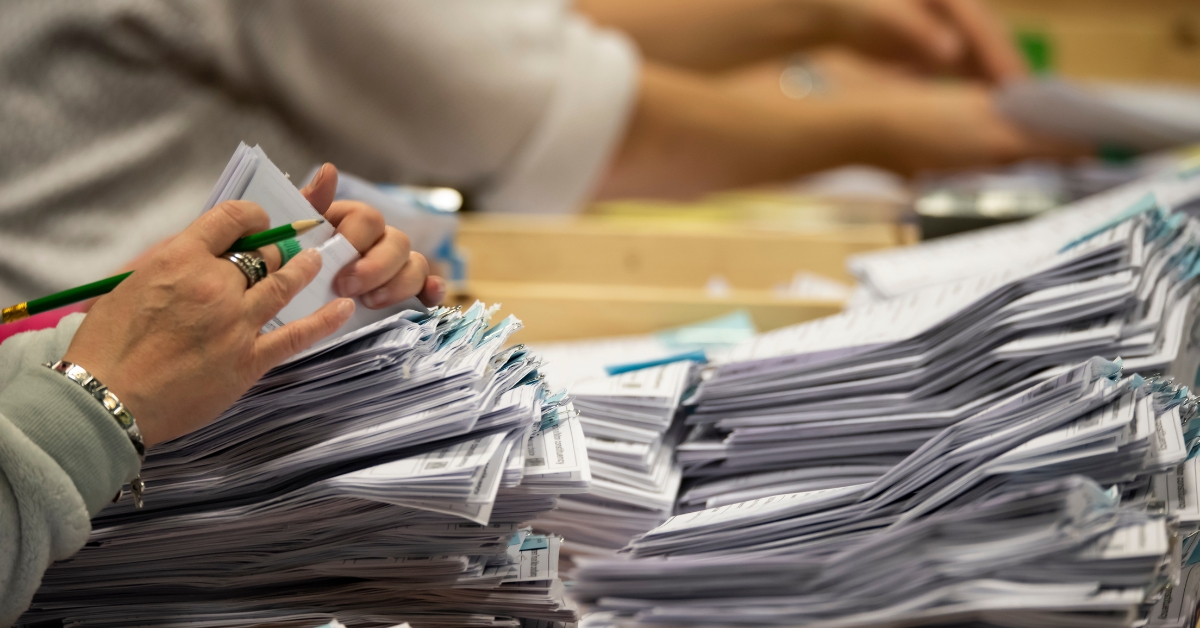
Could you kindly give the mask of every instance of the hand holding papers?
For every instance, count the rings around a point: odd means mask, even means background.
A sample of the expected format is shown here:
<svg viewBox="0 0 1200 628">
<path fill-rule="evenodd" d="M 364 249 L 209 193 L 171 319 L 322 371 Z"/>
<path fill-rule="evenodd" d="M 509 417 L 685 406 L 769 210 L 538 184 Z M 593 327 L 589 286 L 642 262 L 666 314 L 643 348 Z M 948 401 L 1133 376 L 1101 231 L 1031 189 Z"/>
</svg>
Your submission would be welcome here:
<svg viewBox="0 0 1200 628">
<path fill-rule="evenodd" d="M 281 171 L 272 163 L 260 146 L 252 148 L 243 143 L 239 145 L 205 205 L 206 210 L 224 201 L 241 199 L 257 203 L 268 213 L 273 226 L 300 220 L 321 217 Z M 343 268 L 361 257 L 353 245 L 340 235 L 335 235 L 335 226 L 325 223 L 297 238 L 303 248 L 314 248 L 320 251 L 323 261 L 319 276 L 301 291 L 277 317 L 264 326 L 264 333 L 310 314 L 337 297 L 334 290 L 334 279 Z M 414 297 L 396 307 L 373 311 L 359 304 L 353 316 L 335 336 L 379 320 L 405 309 L 424 311 L 424 306 Z"/>
<path fill-rule="evenodd" d="M 588 491 L 591 475 L 581 424 L 566 395 L 550 393 L 538 372 L 539 358 L 508 340 L 522 325 L 513 317 L 492 321 L 494 310 L 477 303 L 471 308 L 400 312 L 342 333 L 271 371 L 213 424 L 150 449 L 142 471 L 155 496 L 139 511 L 125 499 L 95 518 L 89 547 L 47 572 L 32 607 L 18 624 L 62 623 L 96 627 L 201 625 L 213 628 L 337 618 L 351 626 L 411 622 L 416 626 L 518 626 L 521 621 L 574 622 L 575 608 L 565 600 L 556 569 L 561 537 L 533 534 L 525 523 L 553 508 L 558 494 Z M 292 195 L 261 161 L 244 189 L 274 181 L 276 198 Z M 245 177 L 249 162 L 240 162 L 223 186 Z"/>
</svg>

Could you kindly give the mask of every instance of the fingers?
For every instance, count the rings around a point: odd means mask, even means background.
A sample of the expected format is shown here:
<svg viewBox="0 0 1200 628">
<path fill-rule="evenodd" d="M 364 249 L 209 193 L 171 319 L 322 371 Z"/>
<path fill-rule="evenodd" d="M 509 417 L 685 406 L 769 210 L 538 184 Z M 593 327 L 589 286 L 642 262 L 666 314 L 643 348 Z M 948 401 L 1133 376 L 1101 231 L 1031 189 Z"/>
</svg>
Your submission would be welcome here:
<svg viewBox="0 0 1200 628">
<path fill-rule="evenodd" d="M 271 273 L 264 279 L 249 289 L 246 294 L 247 317 L 258 327 L 266 323 L 288 304 L 295 295 L 315 278 L 321 267 L 322 259 L 317 251 L 310 249 L 301 252 L 275 273 Z"/>
<path fill-rule="evenodd" d="M 917 56 L 922 65 L 933 68 L 942 69 L 953 66 L 961 57 L 964 49 L 962 38 L 945 20 L 941 19 L 922 2 L 904 2 L 887 0 L 875 4 L 878 12 L 876 18 L 882 22 L 882 28 L 871 29 L 869 47 L 882 48 L 876 52 L 898 56 Z"/>
<path fill-rule="evenodd" d="M 340 201 L 332 204 L 326 212 L 324 217 L 337 228 L 337 232 L 345 237 L 356 249 L 360 254 L 368 252 L 383 236 L 385 229 L 385 222 L 381 212 L 363 203 L 355 201 Z"/>
<path fill-rule="evenodd" d="M 202 215 L 177 237 L 199 241 L 213 255 L 218 255 L 228 250 L 238 238 L 268 229 L 270 223 L 269 218 L 264 210 L 255 203 L 241 200 L 220 203 Z"/>
<path fill-rule="evenodd" d="M 1094 155 L 1097 148 L 1083 141 L 1060 137 L 1022 131 L 1020 160 L 1034 157 L 1052 159 L 1056 161 L 1068 163 Z"/>
<path fill-rule="evenodd" d="M 338 173 L 336 167 L 330 163 L 325 163 L 318 170 L 308 185 L 301 189 L 301 193 L 320 214 L 324 215 L 335 198 L 338 180 Z"/>
<path fill-rule="evenodd" d="M 355 310 L 354 302 L 349 299 L 337 299 L 310 315 L 258 337 L 255 343 L 256 362 L 261 372 L 265 372 L 337 330 L 349 319 Z M 286 267 L 291 267 L 296 260 L 292 260 Z"/>
<path fill-rule="evenodd" d="M 279 249 L 275 244 L 258 249 L 258 252 L 262 257 L 267 266 L 269 276 L 278 271 L 282 264 L 282 255 Z"/>
<path fill-rule="evenodd" d="M 409 240 L 405 234 L 392 227 L 386 227 L 382 238 L 357 261 L 342 270 L 336 282 L 336 288 L 339 295 L 345 297 L 356 297 L 380 287 L 395 277 L 409 261 L 411 252 Z"/>
<path fill-rule="evenodd" d="M 432 307 L 441 304 L 445 297 L 447 292 L 447 284 L 443 278 L 436 276 L 429 276 L 426 280 L 424 288 L 418 296 L 422 303 L 428 307 Z"/>
<path fill-rule="evenodd" d="M 379 309 L 393 305 L 425 291 L 430 266 L 422 254 L 413 252 L 409 256 L 408 260 L 401 270 L 382 286 L 364 294 L 360 298 L 361 302 L 370 309 Z"/>
<path fill-rule="evenodd" d="M 1022 77 L 1027 74 L 1026 66 L 1020 54 L 1002 23 L 979 0 L 939 0 L 940 7 L 945 15 L 964 36 L 968 50 L 983 77 L 992 82 L 998 83 Z"/>
</svg>

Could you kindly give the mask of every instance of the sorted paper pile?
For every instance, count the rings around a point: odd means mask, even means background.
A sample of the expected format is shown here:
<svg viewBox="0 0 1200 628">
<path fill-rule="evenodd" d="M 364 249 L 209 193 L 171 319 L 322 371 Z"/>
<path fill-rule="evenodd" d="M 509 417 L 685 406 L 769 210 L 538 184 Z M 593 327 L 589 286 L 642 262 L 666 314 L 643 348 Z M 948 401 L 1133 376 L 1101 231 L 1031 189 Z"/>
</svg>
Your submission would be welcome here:
<svg viewBox="0 0 1200 628">
<path fill-rule="evenodd" d="M 1142 379 L 1156 373 L 1191 384 L 1200 365 L 1195 298 L 1200 275 L 1200 224 L 1186 215 L 1200 197 L 1200 178 L 1183 171 L 1083 204 L 1101 215 L 1079 228 L 1048 220 L 974 236 L 971 253 L 937 243 L 893 256 L 926 264 L 930 271 L 888 267 L 886 277 L 919 279 L 923 285 L 895 290 L 896 297 L 813 322 L 760 335 L 728 352 L 706 373 L 686 421 L 693 427 L 677 452 L 686 478 L 678 516 L 627 546 L 634 560 L 581 560 L 574 595 L 602 611 L 587 617 L 584 625 L 903 625 L 949 621 L 1021 626 L 1129 625 L 1195 616 L 1196 585 L 1175 581 L 1182 560 L 1191 557 L 1198 539 L 1197 462 L 1186 458 L 1200 431 L 1193 400 L 1168 379 Z M 950 268 L 937 282 L 939 260 Z M 1109 363 L 1091 355 L 1123 357 Z"/>
<path fill-rule="evenodd" d="M 846 264 L 861 286 L 878 299 L 892 298 L 921 289 L 974 276 L 1022 267 L 1054 255 L 1067 243 L 1119 217 L 1149 192 L 1165 207 L 1176 208 L 1189 213 L 1200 208 L 1200 177 L 1194 176 L 1199 164 L 1194 158 L 1175 168 L 1166 168 L 1161 173 L 1120 186 L 1024 221 L 930 240 L 919 245 L 865 253 L 851 257 Z"/>
<path fill-rule="evenodd" d="M 560 534 L 566 538 L 564 549 L 573 554 L 593 555 L 610 553 L 621 548 L 634 536 L 647 531 L 666 520 L 672 512 L 680 481 L 680 471 L 673 458 L 682 425 L 672 421 L 691 378 L 694 366 L 692 362 L 677 362 L 664 366 L 634 371 L 615 376 L 575 382 L 568 387 L 583 430 L 593 476 L 588 493 L 563 496 L 555 510 L 542 514 L 533 524 L 536 529 Z"/>
<path fill-rule="evenodd" d="M 952 622 L 1012 626 L 1128 626 L 1148 616 L 1151 604 L 1164 605 L 1164 590 L 1194 594 L 1194 583 L 1177 584 L 1181 565 L 1196 537 L 1181 537 L 1175 504 L 1163 505 L 1150 487 L 1171 476 L 1188 455 L 1183 436 L 1197 410 L 1195 399 L 1168 382 L 1121 375 L 1120 364 L 1095 358 L 1075 366 L 1051 370 L 981 405 L 953 425 L 937 431 L 918 450 L 874 480 L 847 486 L 775 496 L 681 515 L 630 543 L 632 559 L 581 559 L 572 594 L 600 610 L 584 619 L 583 626 L 718 625 L 894 626 Z"/>
<path fill-rule="evenodd" d="M 151 449 L 140 473 L 149 486 L 144 510 L 125 499 L 94 518 L 90 544 L 70 559 L 52 567 L 20 625 L 65 623 L 74 626 L 240 626 L 262 624 L 310 625 L 335 618 L 352 626 L 516 626 L 521 622 L 571 622 L 576 617 L 556 573 L 562 537 L 532 533 L 527 523 L 554 507 L 558 494 L 588 491 L 591 477 L 581 424 L 564 393 L 550 394 L 537 370 L 541 362 L 520 345 L 506 346 L 521 324 L 512 316 L 492 325 L 493 310 L 478 303 L 466 310 L 404 311 L 374 322 L 359 318 L 327 340 L 270 372 L 221 417 L 206 427 Z M 239 197 L 259 202 L 277 225 L 316 213 L 259 149 L 241 146 L 208 203 Z M 319 248 L 333 274 L 359 254 L 325 224 L 302 237 L 303 246 Z M 285 323 L 332 300 L 332 277 L 320 277 L 280 315 Z M 345 256 L 329 256 L 338 247 L 350 249 Z"/>
<path fill-rule="evenodd" d="M 23 624 L 59 619 L 81 626 L 173 625 L 185 619 L 230 627 L 298 612 L 325 613 L 357 626 L 408 621 L 417 626 L 515 625 L 514 617 L 570 621 L 574 611 L 563 602 L 556 568 L 561 538 L 532 534 L 521 524 L 554 507 L 557 493 L 587 490 L 590 478 L 579 422 L 561 395 L 548 396 L 536 373 L 538 361 L 519 346 L 503 348 L 520 323 L 510 317 L 492 327 L 488 312 L 479 304 L 465 311 L 442 308 L 427 316 L 409 312 L 351 333 L 333 345 L 274 370 L 212 425 L 152 449 L 141 472 L 151 487 L 145 509 L 136 511 L 125 499 L 96 518 L 91 543 L 73 558 L 50 569 Z"/>
<path fill-rule="evenodd" d="M 702 384 L 687 423 L 694 427 L 677 451 L 686 483 L 679 503 L 686 512 L 770 495 L 858 484 L 874 480 L 941 430 L 1020 389 L 1045 369 L 1099 355 L 1123 358 L 1126 370 L 1146 374 L 1162 373 L 1188 383 L 1195 381 L 1200 352 L 1190 339 L 1196 320 L 1197 277 L 1200 273 L 1200 224 L 1143 190 L 1143 196 L 1124 208 L 1116 220 L 1076 239 L 1060 234 L 1058 247 L 989 273 L 935 285 L 809 323 L 765 333 L 729 352 Z M 1191 189 L 1191 197 L 1175 195 L 1177 205 L 1200 197 L 1200 177 L 1175 182 Z"/>
</svg>

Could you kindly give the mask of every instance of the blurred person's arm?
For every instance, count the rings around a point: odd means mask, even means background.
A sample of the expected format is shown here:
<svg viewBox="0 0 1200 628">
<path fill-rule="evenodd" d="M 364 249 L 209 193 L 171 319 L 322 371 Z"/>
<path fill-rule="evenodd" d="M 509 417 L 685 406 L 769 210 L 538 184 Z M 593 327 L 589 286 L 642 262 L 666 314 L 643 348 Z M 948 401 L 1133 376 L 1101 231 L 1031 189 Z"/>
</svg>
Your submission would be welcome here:
<svg viewBox="0 0 1200 628">
<path fill-rule="evenodd" d="M 322 156 L 352 173 L 376 181 L 449 185 L 465 191 L 476 209 L 492 212 L 567 212 L 588 197 L 620 136 L 635 97 L 639 60 L 635 46 L 621 33 L 596 28 L 561 1 L 495 0 L 358 0 L 346 3 L 317 0 L 266 0 L 259 2 L 192 0 L 185 4 L 210 21 L 203 27 L 223 80 L 277 111 L 312 140 Z"/>
<path fill-rule="evenodd" d="M 830 167 L 852 163 L 876 165 L 909 175 L 928 169 L 962 168 L 997 164 L 1030 157 L 1062 158 L 1078 155 L 1081 148 L 1029 133 L 1002 118 L 993 108 L 989 92 L 982 85 L 928 83 L 849 99 L 790 101 L 778 90 L 778 70 L 768 77 L 772 91 L 757 92 L 710 76 L 647 63 L 643 68 L 638 100 L 632 119 L 599 193 L 601 198 L 670 196 L 684 198 L 714 190 L 786 179 Z"/>
<path fill-rule="evenodd" d="M 1024 65 L 1003 25 L 977 0 L 578 0 L 577 9 L 601 25 L 622 29 L 637 41 L 644 55 L 655 61 L 702 71 L 717 71 L 806 48 L 830 44 L 843 44 L 884 59 L 902 62 L 932 72 L 947 72 L 996 82 L 1024 75 Z"/>
<path fill-rule="evenodd" d="M 621 34 L 597 29 L 558 2 L 449 0 L 430 3 L 423 0 L 335 2 L 277 0 L 251 3 L 228 2 L 226 15 L 207 31 L 236 33 L 237 42 L 222 65 L 227 78 L 278 109 L 331 157 L 359 174 L 376 180 L 440 182 L 464 188 L 483 212 L 570 212 L 599 189 L 599 195 L 685 196 L 721 188 L 779 180 L 846 163 L 874 163 L 906 173 L 926 168 L 982 165 L 1054 152 L 999 119 L 978 88 L 934 87 L 919 95 L 897 100 L 799 108 L 733 93 L 714 75 L 639 60 L 636 49 Z M 885 0 L 835 0 L 875 8 L 886 6 Z M 696 0 L 700 7 L 716 6 L 713 0 Z M 678 0 L 661 0 L 663 6 L 679 6 Z M 917 0 L 894 0 L 908 6 Z"/>
</svg>

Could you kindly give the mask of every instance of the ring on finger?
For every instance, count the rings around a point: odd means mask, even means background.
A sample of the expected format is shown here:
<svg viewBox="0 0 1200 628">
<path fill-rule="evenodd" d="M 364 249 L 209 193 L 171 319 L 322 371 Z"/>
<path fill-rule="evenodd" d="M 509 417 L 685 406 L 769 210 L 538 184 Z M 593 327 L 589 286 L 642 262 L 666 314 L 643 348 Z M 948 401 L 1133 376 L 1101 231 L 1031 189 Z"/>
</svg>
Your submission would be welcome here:
<svg viewBox="0 0 1200 628">
<path fill-rule="evenodd" d="M 222 257 L 233 263 L 247 278 L 247 290 L 266 277 L 268 270 L 265 262 L 261 255 L 256 251 L 251 251 L 247 252 L 235 252 L 226 254 Z"/>
</svg>

